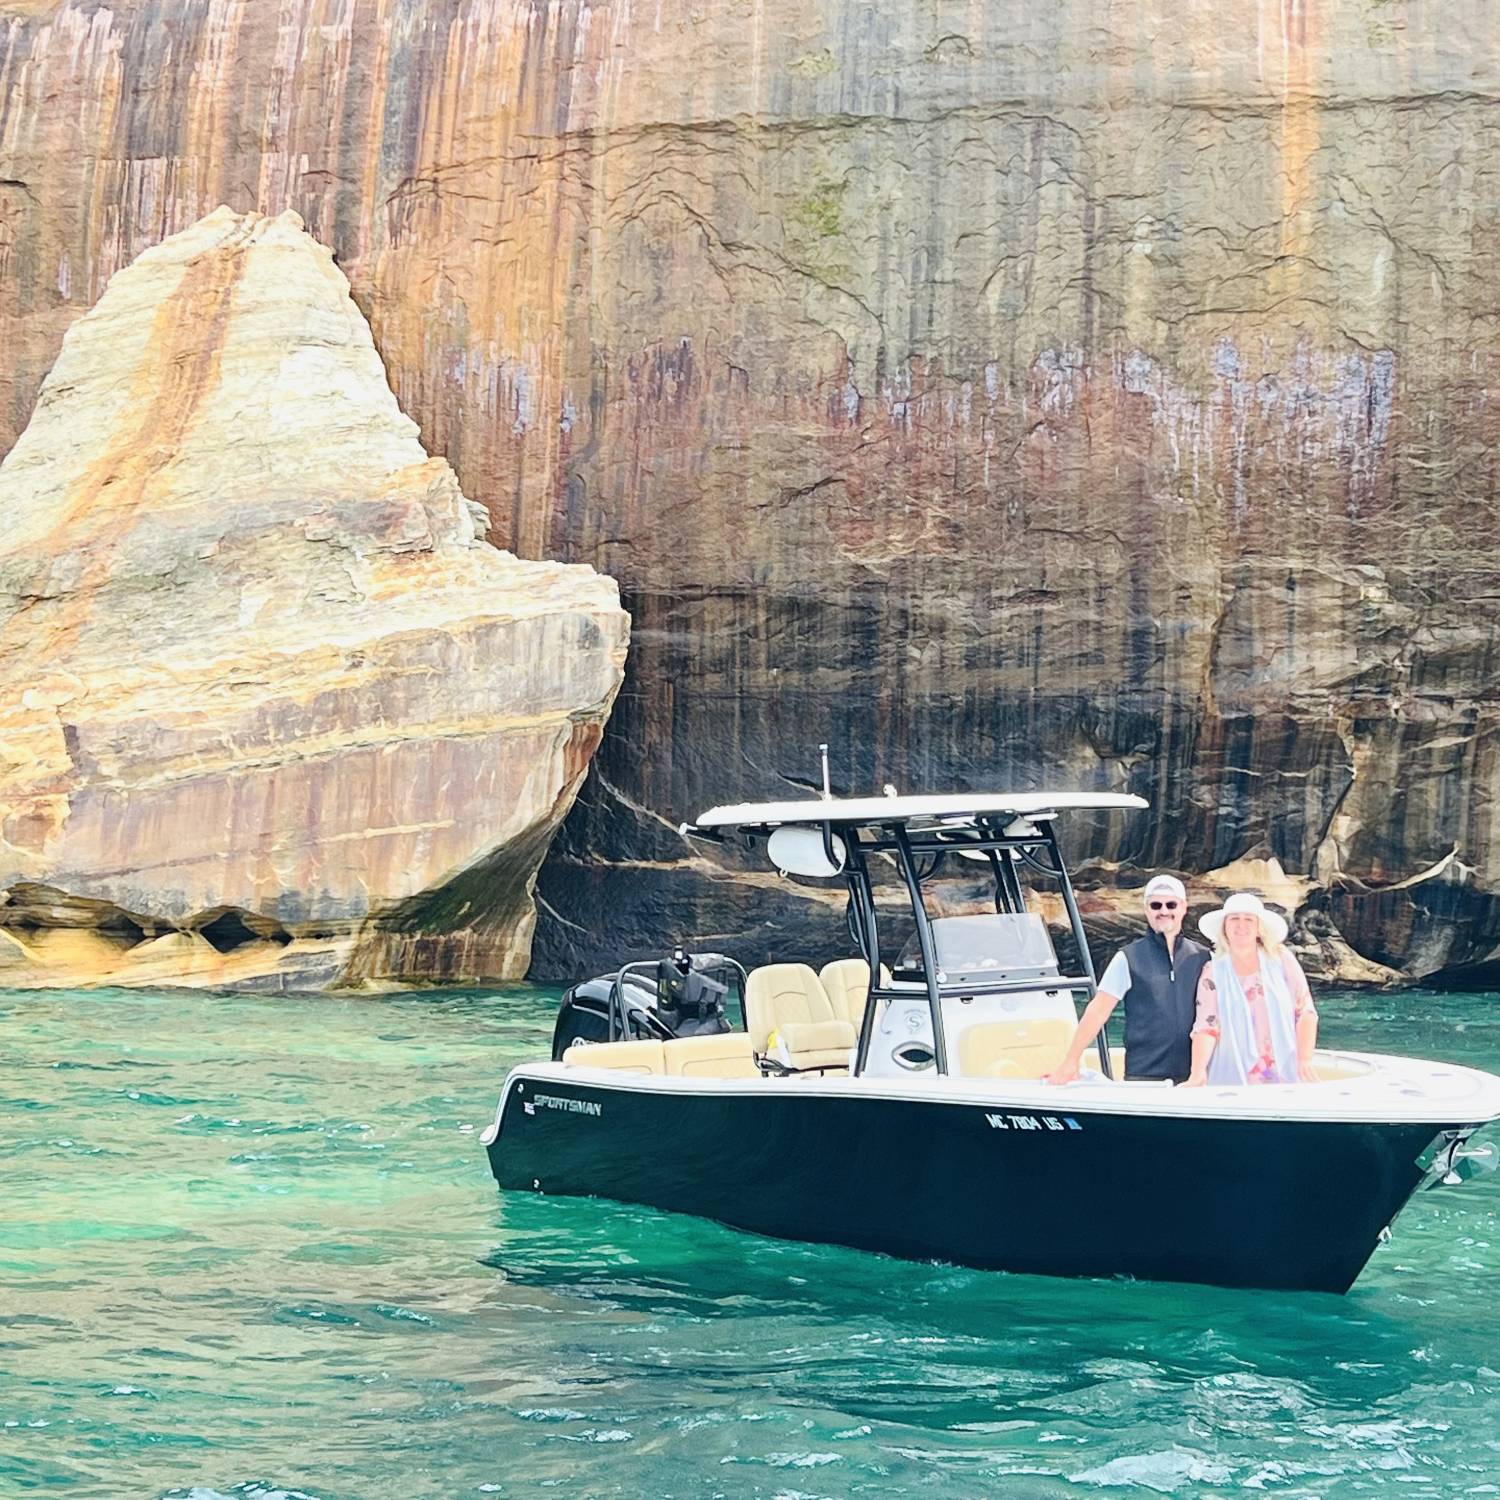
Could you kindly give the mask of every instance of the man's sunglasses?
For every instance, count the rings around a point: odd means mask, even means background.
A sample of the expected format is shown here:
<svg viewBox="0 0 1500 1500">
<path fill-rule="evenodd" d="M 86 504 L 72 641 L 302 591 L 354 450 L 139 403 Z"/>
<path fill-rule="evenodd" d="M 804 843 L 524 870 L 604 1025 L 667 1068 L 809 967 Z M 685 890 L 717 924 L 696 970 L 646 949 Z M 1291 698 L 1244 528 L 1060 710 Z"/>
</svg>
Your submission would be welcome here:
<svg viewBox="0 0 1500 1500">
<path fill-rule="evenodd" d="M 1155 911 L 1176 911 L 1179 907 L 1180 903 L 1174 900 L 1170 901 L 1150 901 L 1149 906 L 1150 910 Z"/>
</svg>

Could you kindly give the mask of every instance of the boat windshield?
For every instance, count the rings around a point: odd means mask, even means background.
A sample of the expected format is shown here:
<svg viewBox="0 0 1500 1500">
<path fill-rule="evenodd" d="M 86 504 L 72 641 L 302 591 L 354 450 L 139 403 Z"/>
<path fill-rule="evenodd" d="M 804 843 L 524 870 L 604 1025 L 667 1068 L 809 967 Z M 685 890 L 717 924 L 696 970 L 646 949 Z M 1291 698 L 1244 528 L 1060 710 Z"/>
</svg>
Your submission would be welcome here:
<svg viewBox="0 0 1500 1500">
<path fill-rule="evenodd" d="M 1057 960 L 1046 925 L 1037 913 L 1006 914 L 984 913 L 971 915 L 933 918 L 931 928 L 936 958 L 948 981 L 969 984 L 991 978 L 1057 975 Z M 915 933 L 906 943 L 896 964 L 897 975 L 905 977 L 922 975 L 921 955 Z"/>
</svg>

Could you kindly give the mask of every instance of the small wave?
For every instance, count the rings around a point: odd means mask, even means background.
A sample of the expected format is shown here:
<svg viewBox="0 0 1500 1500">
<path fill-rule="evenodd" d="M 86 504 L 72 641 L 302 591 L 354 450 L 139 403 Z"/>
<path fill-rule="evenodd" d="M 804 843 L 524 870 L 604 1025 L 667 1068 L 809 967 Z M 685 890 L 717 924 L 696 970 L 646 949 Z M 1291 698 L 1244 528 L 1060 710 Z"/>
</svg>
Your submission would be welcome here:
<svg viewBox="0 0 1500 1500">
<path fill-rule="evenodd" d="M 1140 1486 L 1163 1493 L 1169 1493 L 1190 1484 L 1227 1484 L 1232 1476 L 1232 1470 L 1227 1466 L 1182 1450 L 1174 1449 L 1160 1452 L 1123 1456 L 1092 1469 L 1068 1477 L 1072 1483 L 1109 1487 Z"/>
<path fill-rule="evenodd" d="M 270 1481 L 246 1481 L 223 1491 L 207 1486 L 195 1485 L 185 1489 L 177 1488 L 164 1492 L 159 1500 L 320 1500 L 319 1496 L 300 1489 L 283 1487 Z"/>
</svg>

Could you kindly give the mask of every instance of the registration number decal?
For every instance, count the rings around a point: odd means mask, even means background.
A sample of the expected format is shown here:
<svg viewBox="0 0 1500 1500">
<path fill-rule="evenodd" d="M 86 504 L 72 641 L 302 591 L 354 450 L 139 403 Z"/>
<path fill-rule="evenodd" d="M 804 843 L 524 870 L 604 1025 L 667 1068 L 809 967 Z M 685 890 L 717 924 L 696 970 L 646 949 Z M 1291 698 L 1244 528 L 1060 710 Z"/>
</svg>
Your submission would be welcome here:
<svg viewBox="0 0 1500 1500">
<path fill-rule="evenodd" d="M 985 1117 L 991 1129 L 1022 1131 L 1075 1131 L 1083 1129 L 1078 1121 L 1072 1117 L 1037 1116 L 1008 1113 L 986 1113 Z"/>
</svg>

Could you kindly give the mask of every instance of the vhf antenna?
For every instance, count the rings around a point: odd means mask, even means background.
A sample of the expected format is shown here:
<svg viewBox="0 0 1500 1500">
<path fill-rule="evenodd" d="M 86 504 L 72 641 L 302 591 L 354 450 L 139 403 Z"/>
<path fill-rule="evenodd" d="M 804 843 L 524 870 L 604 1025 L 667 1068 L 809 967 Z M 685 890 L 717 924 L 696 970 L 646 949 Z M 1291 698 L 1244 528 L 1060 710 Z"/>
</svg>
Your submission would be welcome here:
<svg viewBox="0 0 1500 1500">
<path fill-rule="evenodd" d="M 832 800 L 828 751 L 828 743 L 820 743 L 819 748 L 821 757 L 823 793 L 824 800 Z"/>
</svg>

